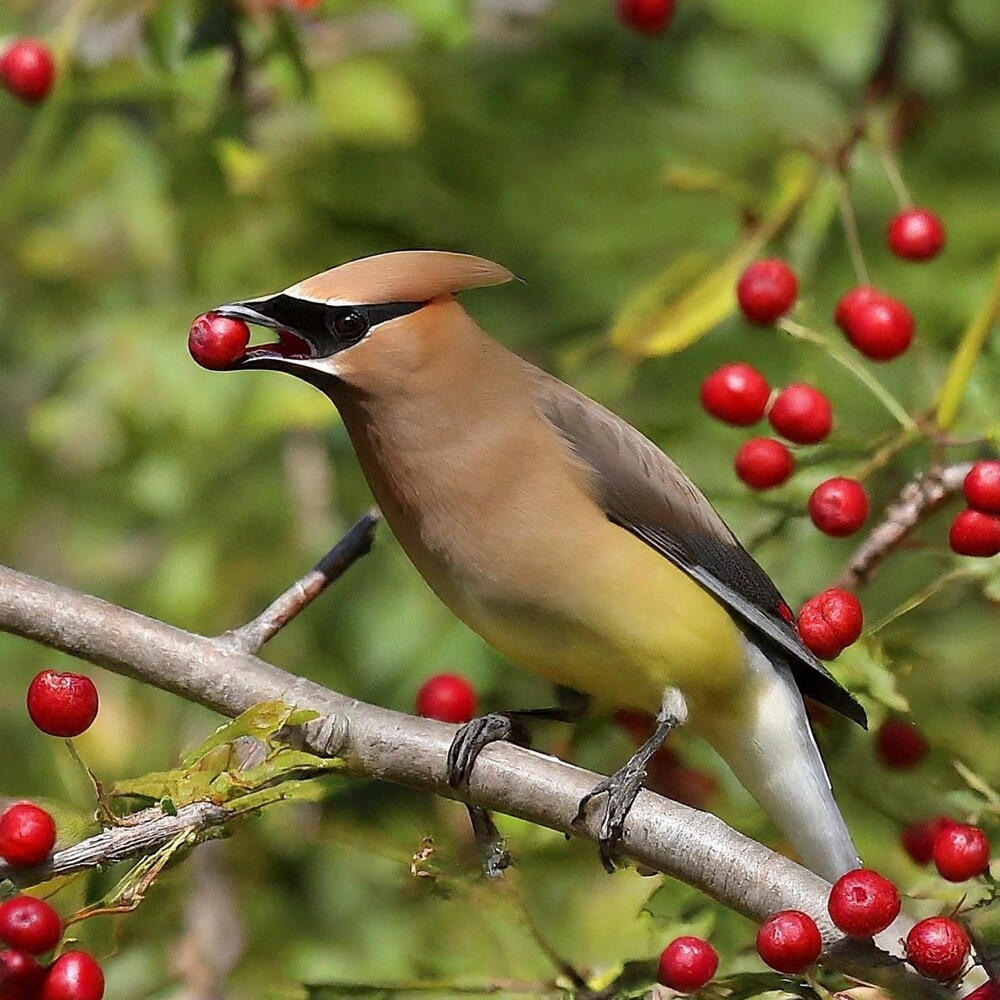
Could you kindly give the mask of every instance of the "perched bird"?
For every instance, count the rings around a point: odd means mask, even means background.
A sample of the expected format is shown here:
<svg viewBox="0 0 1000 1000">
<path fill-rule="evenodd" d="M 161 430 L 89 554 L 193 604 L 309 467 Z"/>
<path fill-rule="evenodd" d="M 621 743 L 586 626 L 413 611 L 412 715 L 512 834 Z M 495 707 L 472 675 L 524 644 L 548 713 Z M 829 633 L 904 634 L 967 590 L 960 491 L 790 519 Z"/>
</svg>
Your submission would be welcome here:
<svg viewBox="0 0 1000 1000">
<path fill-rule="evenodd" d="M 685 722 L 712 744 L 813 871 L 831 880 L 858 865 L 857 854 L 838 807 L 805 714 L 802 693 L 865 725 L 865 712 L 801 643 L 791 611 L 772 582 L 706 499 L 675 464 L 635 428 L 579 392 L 518 357 L 487 336 L 453 297 L 460 290 L 508 282 L 512 273 L 496 263 L 463 254 L 409 250 L 356 260 L 303 280 L 276 294 L 221 306 L 215 312 L 279 331 L 277 343 L 249 348 L 228 368 L 280 370 L 297 376 L 325 393 L 339 410 L 375 499 L 410 560 L 449 609 L 511 661 L 565 687 L 589 696 L 595 709 L 626 707 L 658 711 L 656 732 L 629 763 L 590 793 L 603 798 L 602 856 L 607 866 L 651 757 L 672 726 Z M 452 781 L 463 781 L 485 743 L 508 735 L 517 713 L 494 713 L 459 730 L 449 762 Z"/>
</svg>

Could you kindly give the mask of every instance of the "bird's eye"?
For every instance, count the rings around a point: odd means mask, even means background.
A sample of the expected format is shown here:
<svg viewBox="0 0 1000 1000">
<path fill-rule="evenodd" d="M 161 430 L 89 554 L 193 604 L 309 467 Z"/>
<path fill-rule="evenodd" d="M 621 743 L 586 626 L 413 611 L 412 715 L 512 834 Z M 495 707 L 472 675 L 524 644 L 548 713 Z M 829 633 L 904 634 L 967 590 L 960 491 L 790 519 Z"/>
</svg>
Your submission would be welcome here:
<svg viewBox="0 0 1000 1000">
<path fill-rule="evenodd" d="M 357 311 L 351 310 L 336 315 L 332 322 L 332 331 L 340 341 L 352 343 L 361 339 L 367 331 L 369 325 L 365 317 Z"/>
</svg>

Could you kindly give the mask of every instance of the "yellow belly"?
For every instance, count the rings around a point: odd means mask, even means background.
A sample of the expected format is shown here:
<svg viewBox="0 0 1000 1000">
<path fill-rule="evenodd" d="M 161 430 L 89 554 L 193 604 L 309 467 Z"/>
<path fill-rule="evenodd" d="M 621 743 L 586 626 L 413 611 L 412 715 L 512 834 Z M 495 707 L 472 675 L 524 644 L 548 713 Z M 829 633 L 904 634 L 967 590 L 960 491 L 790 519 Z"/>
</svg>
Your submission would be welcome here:
<svg viewBox="0 0 1000 1000">
<path fill-rule="evenodd" d="M 605 521 L 595 527 L 595 538 L 573 538 L 573 551 L 560 552 L 552 538 L 541 555 L 548 565 L 527 567 L 535 584 L 529 593 L 513 587 L 461 588 L 441 595 L 461 619 L 514 662 L 554 682 L 588 693 L 605 705 L 657 709 L 665 687 L 678 687 L 687 697 L 695 715 L 701 702 L 725 700 L 741 686 L 745 669 L 742 635 L 730 616 L 716 600 L 678 568 L 623 529 Z"/>
</svg>

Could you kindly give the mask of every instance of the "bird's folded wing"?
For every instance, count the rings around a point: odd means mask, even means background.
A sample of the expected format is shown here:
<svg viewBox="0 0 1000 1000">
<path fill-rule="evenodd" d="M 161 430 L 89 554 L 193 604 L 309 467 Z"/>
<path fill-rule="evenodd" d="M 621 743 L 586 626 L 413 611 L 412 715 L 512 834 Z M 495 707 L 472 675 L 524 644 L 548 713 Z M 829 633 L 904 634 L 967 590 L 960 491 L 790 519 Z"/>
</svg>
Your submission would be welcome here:
<svg viewBox="0 0 1000 1000">
<path fill-rule="evenodd" d="M 768 575 L 749 554 L 702 493 L 665 454 L 627 422 L 555 378 L 532 367 L 537 411 L 556 429 L 591 476 L 595 498 L 611 521 L 629 532 L 676 565 L 724 604 L 751 639 L 771 656 L 787 662 L 801 691 L 865 727 L 868 723 L 863 707 L 840 685 L 803 643 L 795 627 L 793 614 Z"/>
</svg>

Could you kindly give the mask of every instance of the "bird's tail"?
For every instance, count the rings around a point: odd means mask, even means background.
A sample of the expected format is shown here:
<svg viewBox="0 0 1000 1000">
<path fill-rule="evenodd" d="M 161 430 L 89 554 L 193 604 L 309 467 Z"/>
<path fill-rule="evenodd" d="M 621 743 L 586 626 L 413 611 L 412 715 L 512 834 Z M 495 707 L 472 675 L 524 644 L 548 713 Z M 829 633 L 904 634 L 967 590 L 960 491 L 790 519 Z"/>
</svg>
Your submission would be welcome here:
<svg viewBox="0 0 1000 1000">
<path fill-rule="evenodd" d="M 788 839 L 804 865 L 831 882 L 860 865 L 857 852 L 832 792 L 830 782 L 805 712 L 803 701 L 789 669 L 782 663 L 772 663 L 762 651 L 747 642 L 748 662 L 755 694 L 749 705 L 743 707 L 738 723 L 713 728 L 708 737 L 741 782 Z"/>
</svg>

